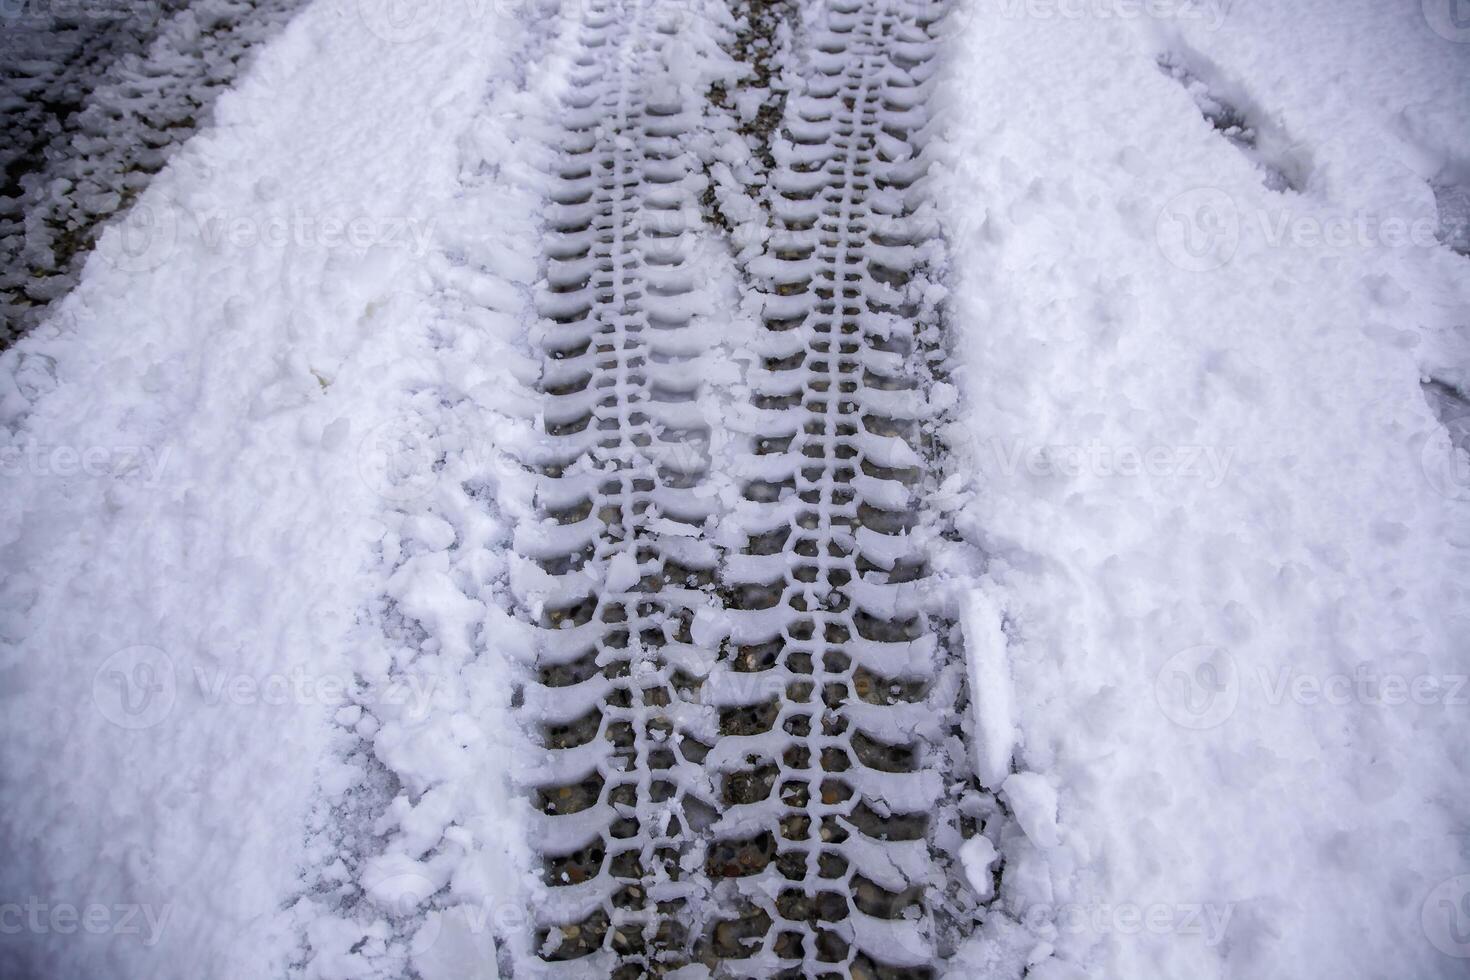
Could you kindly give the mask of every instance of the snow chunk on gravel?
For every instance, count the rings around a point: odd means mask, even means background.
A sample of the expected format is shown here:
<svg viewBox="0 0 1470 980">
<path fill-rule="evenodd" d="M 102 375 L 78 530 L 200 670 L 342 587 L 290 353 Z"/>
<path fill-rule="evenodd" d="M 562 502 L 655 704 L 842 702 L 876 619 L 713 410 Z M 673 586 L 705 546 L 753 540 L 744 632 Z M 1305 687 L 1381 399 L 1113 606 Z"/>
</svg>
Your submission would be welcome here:
<svg viewBox="0 0 1470 980">
<path fill-rule="evenodd" d="M 994 885 L 991 868 L 999 856 L 992 842 L 982 835 L 977 835 L 964 843 L 960 850 L 960 857 L 969 883 L 981 901 L 987 901 L 993 897 Z"/>
</svg>

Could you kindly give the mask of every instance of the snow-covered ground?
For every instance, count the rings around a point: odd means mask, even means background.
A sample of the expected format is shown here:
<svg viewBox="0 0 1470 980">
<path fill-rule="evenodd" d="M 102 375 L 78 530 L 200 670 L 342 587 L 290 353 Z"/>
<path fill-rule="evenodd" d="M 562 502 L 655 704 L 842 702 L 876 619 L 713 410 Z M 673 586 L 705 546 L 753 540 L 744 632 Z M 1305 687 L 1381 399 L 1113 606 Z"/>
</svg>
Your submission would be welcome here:
<svg viewBox="0 0 1470 980">
<path fill-rule="evenodd" d="M 1470 47 L 1435 34 L 1416 3 L 1176 5 L 1133 17 L 1127 4 L 981 4 L 950 62 L 947 169 L 939 195 L 977 202 L 950 218 L 968 446 L 977 472 L 961 523 L 986 546 L 991 599 L 1003 608 L 1021 764 L 1058 788 L 1060 842 L 1010 864 L 1002 896 L 1015 913 L 1041 922 L 1058 958 L 1034 976 L 1070 976 L 1063 962 L 1101 976 L 1462 976 L 1463 896 L 1470 856 L 1465 850 L 1470 709 L 1465 456 L 1456 460 L 1420 385 L 1429 376 L 1463 386 L 1470 310 L 1470 261 L 1439 244 L 1431 178 L 1460 172 L 1470 148 Z M 1219 97 L 1267 124 L 1276 140 L 1247 153 L 1213 128 L 1174 77 L 1155 66 L 1158 55 L 1190 67 Z M 1298 175 L 1298 189 L 1272 190 L 1263 161 Z"/>
<path fill-rule="evenodd" d="M 103 222 L 130 205 L 179 145 L 209 120 L 212 103 L 249 62 L 252 49 L 276 33 L 303 0 L 16 0 L 0 12 L 0 215 L 0 344 L 7 345 L 45 317 L 50 303 L 72 289 Z"/>
<path fill-rule="evenodd" d="M 48 322 L 5 355 L 5 507 L 3 818 L 6 901 L 41 903 L 37 927 L 4 928 L 0 973 L 24 976 L 246 977 L 284 974 L 300 942 L 288 907 L 312 886 L 320 849 L 308 849 L 307 817 L 317 799 L 340 797 L 356 778 L 336 760 L 353 701 L 424 714 L 423 691 L 386 682 L 362 691 L 360 683 L 386 677 L 387 640 L 370 617 L 388 579 L 392 504 L 386 446 L 439 378 L 427 259 L 459 185 L 461 148 L 484 97 L 486 75 L 504 65 L 497 19 L 484 18 L 420 44 L 398 43 L 355 8 L 323 3 L 308 7 L 256 61 L 242 86 L 218 100 L 214 127 L 190 141 L 89 261 L 83 283 Z M 54 910 L 107 906 L 108 926 L 95 935 Z M 503 766 L 503 754 L 485 750 L 479 765 Z M 467 358 L 455 371 L 494 371 Z"/>
<path fill-rule="evenodd" d="M 1470 683 L 1470 454 L 1470 259 L 1459 253 L 1470 168 L 1470 31 L 1451 0 L 1130 3 L 1125 0 L 968 0 L 953 10 L 934 95 L 927 193 L 945 222 L 955 405 L 946 439 L 960 472 L 934 500 L 968 543 L 937 558 L 956 591 L 976 709 L 978 776 L 1009 814 L 963 847 L 963 864 L 991 915 L 951 964 L 953 976 L 1130 977 L 1459 976 L 1470 961 Z M 533 843 L 517 781 L 516 679 L 529 642 L 505 609 L 514 533 L 535 518 L 518 459 L 535 452 L 528 335 L 548 180 L 543 127 L 572 61 L 577 6 L 315 0 L 269 43 L 88 260 L 78 288 L 0 359 L 0 843 L 0 975 L 26 977 L 494 976 L 526 946 Z M 711 50 L 689 20 L 680 85 L 694 85 Z M 706 358 L 710 378 L 740 373 Z"/>
</svg>

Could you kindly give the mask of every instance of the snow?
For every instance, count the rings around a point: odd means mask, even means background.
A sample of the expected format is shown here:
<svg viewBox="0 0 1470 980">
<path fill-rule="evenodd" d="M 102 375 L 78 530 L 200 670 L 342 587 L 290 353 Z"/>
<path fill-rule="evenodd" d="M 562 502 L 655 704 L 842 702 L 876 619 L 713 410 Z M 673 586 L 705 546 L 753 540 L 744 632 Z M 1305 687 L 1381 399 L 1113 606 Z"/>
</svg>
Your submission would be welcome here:
<svg viewBox="0 0 1470 980">
<path fill-rule="evenodd" d="M 1464 383 L 1470 281 L 1465 259 L 1436 241 L 1433 179 L 1467 155 L 1467 49 L 1434 34 L 1415 3 L 1239 3 L 1207 7 L 1095 5 L 975 4 L 947 63 L 940 199 L 964 203 L 948 210 L 964 455 L 973 470 L 958 525 L 990 558 L 977 587 L 1005 614 L 1005 646 L 1020 742 L 1003 793 L 1026 834 L 1001 833 L 1002 900 L 1048 955 L 1032 975 L 1253 977 L 1458 975 L 1462 967 L 1420 920 L 1446 914 L 1432 900 L 1464 867 L 1467 633 L 1465 505 L 1444 431 L 1419 382 Z M 1275 128 L 1283 145 L 1244 147 L 1215 130 L 1192 94 L 1156 64 L 1167 53 L 1222 87 L 1215 94 Z M 1268 148 L 1301 165 L 1302 190 L 1273 190 Z"/>
<path fill-rule="evenodd" d="M 947 232 L 946 322 L 955 357 L 925 409 L 946 416 L 953 474 L 929 502 L 964 539 L 937 557 L 965 651 L 977 791 L 965 801 L 976 832 L 953 849 L 986 918 L 951 961 L 949 976 L 1112 977 L 1450 976 L 1463 974 L 1466 873 L 1470 405 L 1470 266 L 1462 253 L 1470 160 L 1470 45 L 1438 5 L 1407 0 L 1129 4 L 973 0 L 957 8 L 936 95 L 929 194 Z M 552 764 L 527 748 L 517 709 L 537 641 L 509 608 L 536 618 L 559 584 L 523 555 L 566 531 L 533 508 L 539 362 L 532 311 L 549 170 L 543 127 L 570 70 L 575 3 L 543 17 L 472 4 L 315 3 L 266 46 L 88 260 L 78 287 L 0 361 L 0 847 L 0 902 L 29 898 L 43 927 L 0 937 L 5 976 L 495 977 L 533 945 L 532 822 L 523 797 Z M 706 498 L 733 512 L 742 504 L 732 463 L 742 432 L 770 425 L 742 387 L 757 358 L 783 352 L 740 334 L 732 256 L 709 252 L 700 299 L 725 335 L 668 337 L 694 354 L 713 467 Z M 769 633 L 770 616 L 705 606 L 691 619 L 697 646 Z M 712 178 L 723 187 L 752 176 L 748 152 L 714 136 Z M 646 522 L 670 548 L 704 546 L 698 526 L 660 515 Z M 586 588 L 633 589 L 641 568 L 625 550 Z M 897 467 L 916 461 L 902 440 L 864 436 L 863 452 Z M 905 609 L 915 598 L 871 590 L 868 607 Z M 915 670 L 934 657 L 933 638 L 910 646 Z M 59 939 L 69 915 L 102 923 Z M 756 112 L 753 89 L 734 97 L 738 116 Z M 912 793 L 937 798 L 938 780 L 911 780 Z M 694 50 L 675 74 L 703 80 Z"/>
<path fill-rule="evenodd" d="M 998 789 L 1009 773 L 1015 742 L 1011 685 L 1006 658 L 1006 640 L 998 611 L 989 595 L 977 588 L 964 596 L 964 638 L 975 727 L 973 738 L 977 777 L 981 785 L 989 789 Z"/>
<path fill-rule="evenodd" d="M 378 494 L 369 436 L 400 418 L 413 417 L 414 393 L 440 370 L 430 338 L 436 311 L 422 261 L 399 228 L 445 228 L 461 186 L 461 140 L 475 121 L 503 31 L 493 17 L 473 18 L 417 44 L 393 44 L 369 32 L 351 5 L 312 4 L 256 58 L 242 83 L 216 103 L 215 125 L 189 142 L 87 263 L 82 283 L 41 327 L 4 355 L 5 489 L 3 500 L 3 796 L 4 893 L 52 904 L 97 902 L 166 918 L 157 936 L 8 934 L 0 946 L 0 972 L 13 976 L 280 976 L 296 954 L 298 922 L 309 924 L 322 975 L 363 976 L 367 952 L 388 947 L 389 923 L 281 911 L 303 894 L 303 872 L 320 860 L 324 878 L 341 878 L 345 869 L 307 824 L 316 801 L 360 794 L 368 768 L 342 747 L 378 737 L 384 755 L 427 744 L 403 769 L 427 783 L 446 771 L 479 780 L 483 799 L 454 802 L 514 830 L 497 808 L 510 759 L 492 746 L 506 726 L 466 688 L 508 694 L 492 663 L 391 676 L 398 651 L 372 639 L 366 607 L 385 587 L 389 549 L 423 549 L 394 587 L 449 637 L 472 628 L 472 612 L 443 583 L 455 565 L 430 557 L 457 543 L 461 562 L 485 555 L 468 524 L 449 533 L 428 507 L 390 529 L 395 500 Z M 390 860 L 411 859 L 446 817 L 433 798 L 394 817 L 406 826 Z M 450 878 L 449 849 L 468 851 L 496 840 L 494 824 L 422 861 L 431 884 Z M 215 215 L 255 229 L 286 228 L 285 238 L 206 236 Z M 445 705 L 445 732 L 414 721 L 423 684 Z M 321 236 L 328 221 L 369 231 L 366 245 Z"/>
<path fill-rule="evenodd" d="M 1004 798 L 1024 833 L 1031 842 L 1041 848 L 1056 847 L 1060 842 L 1057 824 L 1057 793 L 1044 776 L 1033 772 L 1015 772 L 1006 778 L 1001 788 Z"/>
<path fill-rule="evenodd" d="M 970 839 L 961 847 L 960 854 L 964 869 L 970 886 L 982 900 L 988 900 L 993 896 L 994 886 L 990 870 L 1000 856 L 993 843 L 983 835 L 976 835 Z"/>
<path fill-rule="evenodd" d="M 6 118 L 0 153 L 6 182 L 0 190 L 0 252 L 7 259 L 0 273 L 0 343 L 7 344 L 45 318 L 50 303 L 71 289 L 102 224 L 133 201 L 174 152 L 195 130 L 209 123 L 213 102 L 249 63 L 253 50 L 283 27 L 302 0 L 114 0 L 79 2 L 23 0 L 6 7 L 0 46 L 0 111 Z"/>
</svg>

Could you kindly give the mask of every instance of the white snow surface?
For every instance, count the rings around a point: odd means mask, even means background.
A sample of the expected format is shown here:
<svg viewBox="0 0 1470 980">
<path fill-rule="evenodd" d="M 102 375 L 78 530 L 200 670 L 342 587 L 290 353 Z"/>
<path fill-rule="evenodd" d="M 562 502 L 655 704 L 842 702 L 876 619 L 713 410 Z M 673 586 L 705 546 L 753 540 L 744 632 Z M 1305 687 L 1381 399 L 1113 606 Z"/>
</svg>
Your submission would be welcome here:
<svg viewBox="0 0 1470 980">
<path fill-rule="evenodd" d="M 956 958 L 951 976 L 1112 977 L 1461 976 L 1466 962 L 1439 915 L 1467 892 L 1470 735 L 1469 487 L 1420 381 L 1470 381 L 1470 263 L 1433 240 L 1399 241 L 1437 218 L 1430 181 L 1461 173 L 1470 157 L 1470 48 L 1411 0 L 1145 4 L 975 0 L 957 9 L 940 85 L 932 194 L 949 239 L 957 420 L 948 436 L 969 476 L 954 492 L 960 532 L 989 558 L 958 605 L 972 661 L 979 770 L 1015 823 L 961 851 L 977 893 L 1002 862 L 996 911 Z M 53 977 L 498 976 L 495 944 L 525 926 L 526 831 L 514 784 L 510 681 L 527 644 L 494 596 L 530 492 L 508 457 L 527 449 L 523 285 L 535 279 L 536 145 L 529 107 L 548 104 L 558 52 L 533 66 L 511 6 L 438 1 L 407 17 L 385 0 L 315 1 L 271 44 L 101 246 L 50 320 L 0 358 L 0 798 L 0 901 L 35 925 L 0 935 L 0 975 Z M 1244 148 L 1212 129 L 1193 94 L 1156 64 L 1166 54 L 1258 126 L 1257 145 Z M 102 929 L 67 928 L 60 908 L 93 909 Z M 1288 173 L 1298 189 L 1270 190 L 1266 166 Z M 696 622 L 708 638 L 730 628 L 714 613 Z"/>
<path fill-rule="evenodd" d="M 7 428 L 1 539 L 4 558 L 0 763 L 4 901 L 41 904 L 36 927 L 0 936 L 0 972 L 7 976 L 218 977 L 284 976 L 297 953 L 303 871 L 318 859 L 305 845 L 310 807 L 358 779 L 333 748 L 349 724 L 369 738 L 380 723 L 404 741 L 443 733 L 413 726 L 414 700 L 384 697 L 377 718 L 353 710 L 355 678 L 386 676 L 395 648 L 370 643 L 364 608 L 386 590 L 399 547 L 419 551 L 412 571 L 398 567 L 399 602 L 466 619 L 484 614 L 476 599 L 448 600 L 433 566 L 449 538 L 442 525 L 393 526 L 403 480 L 391 476 L 378 445 L 424 415 L 413 399 L 441 382 L 428 268 L 434 237 L 461 187 L 462 148 L 509 33 L 492 11 L 466 11 L 415 38 L 368 4 L 312 4 L 260 55 L 238 87 L 217 102 L 214 126 L 189 142 L 87 264 L 82 283 L 49 322 L 5 355 L 0 407 Z M 419 746 L 411 775 L 472 756 L 490 819 L 507 758 L 490 737 L 471 751 Z M 494 706 L 438 713 L 467 746 Z M 107 907 L 100 935 L 50 917 L 56 907 Z M 504 360 L 461 349 L 459 382 L 469 387 Z M 430 817 L 401 821 L 437 844 Z M 435 487 L 410 484 L 407 497 L 433 501 Z M 387 882 L 373 896 L 401 901 Z M 505 684 L 475 686 L 503 699 Z M 325 918 L 318 934 L 342 934 Z"/>
<path fill-rule="evenodd" d="M 1001 902 L 1043 942 L 1032 977 L 1375 977 L 1464 975 L 1444 917 L 1465 888 L 1469 741 L 1466 484 L 1419 383 L 1425 375 L 1463 384 L 1470 290 L 1467 259 L 1409 229 L 1435 226 L 1430 180 L 1470 152 L 1470 47 L 1434 33 L 1419 2 L 1116 5 L 976 3 L 947 63 L 944 166 L 936 187 L 956 263 L 950 325 L 961 355 L 962 425 L 953 440 L 972 456 L 974 494 L 959 523 L 991 556 L 982 588 L 1003 613 L 1019 740 L 1014 766 L 1055 787 L 1060 844 L 1039 856 L 1029 841 L 1006 841 Z M 1257 147 L 1301 168 L 1301 190 L 1272 191 L 1258 162 L 1209 126 L 1189 93 L 1154 64 L 1167 51 L 1283 139 Z M 1005 783 L 1022 824 L 1038 800 L 1014 793 Z M 963 976 L 984 971 L 983 935 Z"/>
</svg>

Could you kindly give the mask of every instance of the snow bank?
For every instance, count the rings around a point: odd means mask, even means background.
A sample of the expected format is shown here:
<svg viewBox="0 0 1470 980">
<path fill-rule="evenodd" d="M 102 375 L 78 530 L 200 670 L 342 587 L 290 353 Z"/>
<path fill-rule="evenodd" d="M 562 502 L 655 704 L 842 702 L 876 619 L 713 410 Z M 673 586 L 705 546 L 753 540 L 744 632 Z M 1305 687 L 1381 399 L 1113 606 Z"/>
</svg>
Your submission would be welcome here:
<svg viewBox="0 0 1470 980">
<path fill-rule="evenodd" d="M 1026 833 L 1001 838 L 1002 904 L 1029 939 L 1034 976 L 1458 976 L 1443 910 L 1455 907 L 1467 798 L 1466 493 L 1442 427 L 1420 389 L 1423 375 L 1462 384 L 1470 297 L 1466 260 L 1436 239 L 1434 180 L 1470 149 L 1467 48 L 1435 33 L 1420 3 L 973 4 L 946 66 L 946 157 L 935 187 L 951 243 L 962 404 L 973 496 L 957 522 L 991 556 L 983 590 L 1006 615 L 1005 651 L 1020 742 L 1004 793 Z M 1159 62 L 1181 63 L 1220 90 L 1204 101 Z M 1300 175 L 1300 190 L 1273 190 L 1283 169 Z"/>
<path fill-rule="evenodd" d="M 382 593 L 385 527 L 398 490 L 373 437 L 411 413 L 412 396 L 439 372 L 425 335 L 436 313 L 425 268 L 429 234 L 459 188 L 459 140 L 480 108 L 495 49 L 496 20 L 486 10 L 416 39 L 394 34 L 368 5 L 320 3 L 307 10 L 256 59 L 240 87 L 217 102 L 214 127 L 188 143 L 87 263 L 82 283 L 49 321 L 0 359 L 4 473 L 0 507 L 4 618 L 0 625 L 0 774 L 3 899 L 38 903 L 40 924 L 0 942 L 0 971 L 11 976 L 253 977 L 285 974 L 297 940 L 282 908 L 299 892 L 305 820 L 315 797 L 351 788 L 362 775 L 335 763 L 313 773 L 348 726 L 409 728 L 417 701 L 382 664 L 367 673 L 360 626 L 363 599 Z M 54 936 L 47 908 L 107 908 L 106 930 Z M 400 817 L 418 841 L 431 840 L 442 817 L 429 800 Z M 408 603 L 435 604 L 428 571 L 401 585 Z M 427 549 L 445 544 L 443 528 L 423 521 L 403 531 Z M 325 920 L 314 931 L 324 945 L 341 924 Z M 382 706 L 381 718 L 362 713 L 363 700 Z M 405 891 L 374 893 L 401 904 Z"/>
</svg>

